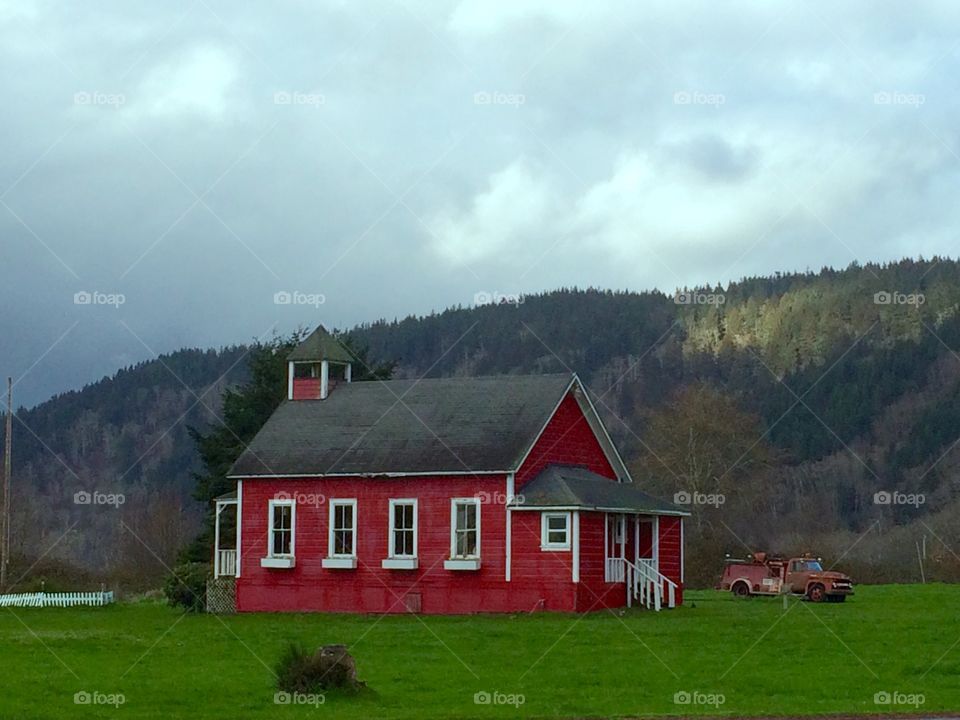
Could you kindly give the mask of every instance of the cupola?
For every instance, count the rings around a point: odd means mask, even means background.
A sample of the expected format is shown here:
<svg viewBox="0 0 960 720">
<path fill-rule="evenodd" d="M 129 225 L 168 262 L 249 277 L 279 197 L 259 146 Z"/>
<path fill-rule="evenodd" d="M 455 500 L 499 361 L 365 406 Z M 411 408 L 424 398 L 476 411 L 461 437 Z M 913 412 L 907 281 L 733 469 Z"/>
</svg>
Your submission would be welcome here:
<svg viewBox="0 0 960 720">
<path fill-rule="evenodd" d="M 288 356 L 288 400 L 325 400 L 339 382 L 352 382 L 352 356 L 345 346 L 322 326 L 318 326 L 316 330 L 301 342 Z"/>
</svg>

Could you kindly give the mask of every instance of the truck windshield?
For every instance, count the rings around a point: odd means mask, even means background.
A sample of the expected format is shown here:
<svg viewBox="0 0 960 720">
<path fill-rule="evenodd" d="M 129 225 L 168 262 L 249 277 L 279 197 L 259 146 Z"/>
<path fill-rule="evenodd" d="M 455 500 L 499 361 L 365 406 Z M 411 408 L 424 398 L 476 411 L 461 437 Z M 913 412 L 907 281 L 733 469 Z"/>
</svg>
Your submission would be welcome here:
<svg viewBox="0 0 960 720">
<path fill-rule="evenodd" d="M 816 561 L 806 561 L 804 564 L 804 570 L 814 572 L 818 572 L 822 571 L 822 567 L 820 562 Z"/>
</svg>

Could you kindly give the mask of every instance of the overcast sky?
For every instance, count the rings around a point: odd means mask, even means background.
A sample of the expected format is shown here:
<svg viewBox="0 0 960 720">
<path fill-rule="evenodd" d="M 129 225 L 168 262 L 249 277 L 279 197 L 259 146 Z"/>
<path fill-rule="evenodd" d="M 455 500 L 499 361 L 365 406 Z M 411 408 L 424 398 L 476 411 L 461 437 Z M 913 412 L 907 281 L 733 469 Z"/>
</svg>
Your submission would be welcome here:
<svg viewBox="0 0 960 720">
<path fill-rule="evenodd" d="M 568 285 L 673 290 L 677 285 L 722 282 L 753 274 L 956 251 L 960 3 L 856 3 L 503 0 L 274 2 L 100 0 L 90 3 L 0 1 L 0 373 L 18 378 L 17 399 L 29 405 L 145 358 L 185 346 L 217 346 L 320 321 L 333 327 L 474 302 L 475 294 L 530 292 Z"/>
</svg>

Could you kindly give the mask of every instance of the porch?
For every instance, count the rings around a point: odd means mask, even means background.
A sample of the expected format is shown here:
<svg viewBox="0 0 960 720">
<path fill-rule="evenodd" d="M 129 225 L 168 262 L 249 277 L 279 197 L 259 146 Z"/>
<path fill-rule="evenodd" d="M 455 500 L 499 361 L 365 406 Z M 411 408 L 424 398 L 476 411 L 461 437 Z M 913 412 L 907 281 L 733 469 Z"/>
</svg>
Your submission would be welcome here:
<svg viewBox="0 0 960 720">
<path fill-rule="evenodd" d="M 650 496 L 631 482 L 623 482 L 597 474 L 582 466 L 550 465 L 523 487 L 512 507 L 517 510 L 548 512 L 566 511 L 579 513 L 579 522 L 574 525 L 574 564 L 587 561 L 591 583 L 624 584 L 624 603 L 628 608 L 637 604 L 657 611 L 682 604 L 683 586 L 683 517 L 690 514 L 671 503 Z M 599 577 L 601 558 L 603 577 Z"/>
<path fill-rule="evenodd" d="M 637 604 L 659 612 L 663 607 L 676 608 L 679 591 L 678 584 L 660 572 L 660 538 L 659 517 L 636 514 L 606 512 L 604 516 L 605 533 L 604 538 L 605 557 L 604 562 L 604 581 L 611 583 L 625 583 L 627 608 Z"/>
<path fill-rule="evenodd" d="M 215 498 L 215 528 L 213 563 L 213 579 L 224 577 L 236 577 L 238 568 L 237 562 L 240 537 L 240 525 L 238 521 L 238 497 L 236 491 Z"/>
<path fill-rule="evenodd" d="M 214 546 L 213 551 L 213 572 L 207 583 L 206 590 L 206 612 L 217 613 L 232 613 L 236 611 L 236 578 L 239 574 L 238 551 L 240 540 L 239 503 L 237 493 L 233 492 L 215 498 Z"/>
</svg>

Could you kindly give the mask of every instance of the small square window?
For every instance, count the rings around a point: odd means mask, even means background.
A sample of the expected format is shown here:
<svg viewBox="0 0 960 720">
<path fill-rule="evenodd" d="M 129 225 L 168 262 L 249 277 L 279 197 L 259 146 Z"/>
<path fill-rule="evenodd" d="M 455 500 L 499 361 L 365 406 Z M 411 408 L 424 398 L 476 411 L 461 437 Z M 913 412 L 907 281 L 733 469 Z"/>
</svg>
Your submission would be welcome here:
<svg viewBox="0 0 960 720">
<path fill-rule="evenodd" d="M 541 517 L 541 548 L 545 550 L 569 550 L 571 546 L 570 513 L 543 513 Z"/>
</svg>

